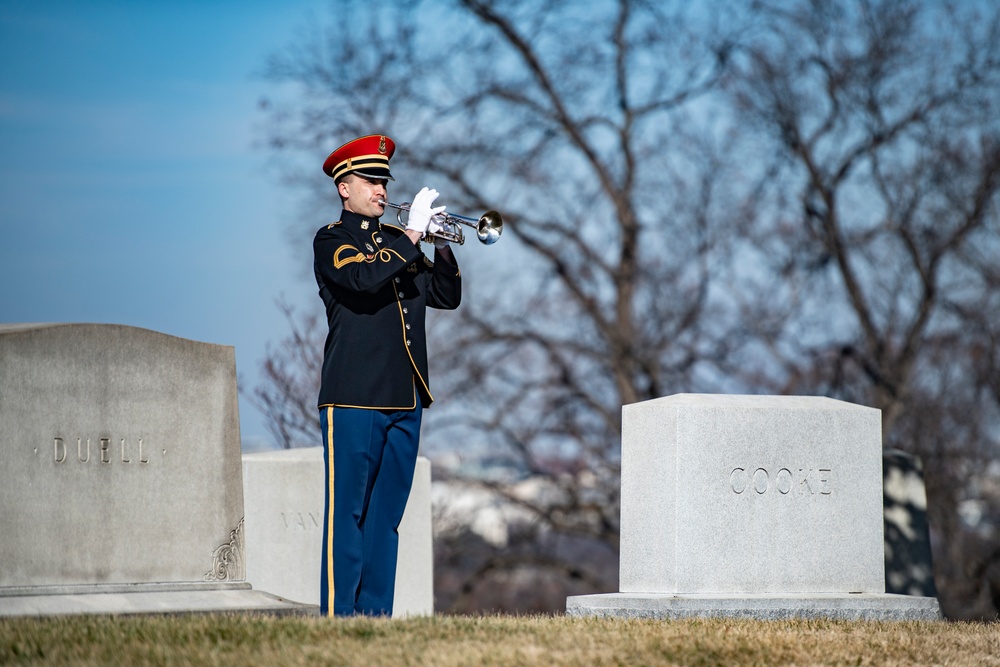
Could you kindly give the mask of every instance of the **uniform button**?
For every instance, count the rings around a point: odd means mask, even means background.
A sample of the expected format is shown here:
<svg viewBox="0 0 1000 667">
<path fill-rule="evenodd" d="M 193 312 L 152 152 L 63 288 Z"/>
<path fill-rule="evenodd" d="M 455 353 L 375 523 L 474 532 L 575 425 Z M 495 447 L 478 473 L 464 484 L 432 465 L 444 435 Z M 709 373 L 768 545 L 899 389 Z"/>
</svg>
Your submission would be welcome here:
<svg viewBox="0 0 1000 667">
<path fill-rule="evenodd" d="M 383 239 L 381 238 L 383 237 L 376 237 L 376 239 L 375 239 L 377 243 L 381 243 Z"/>
<path fill-rule="evenodd" d="M 401 282 L 401 278 L 399 277 L 397 277 L 394 279 L 397 284 Z"/>
<path fill-rule="evenodd" d="M 401 298 L 405 297 L 403 292 L 399 292 L 398 295 Z"/>
<path fill-rule="evenodd" d="M 407 339 L 406 342 L 406 344 L 408 347 L 411 346 L 411 340 Z"/>
<path fill-rule="evenodd" d="M 402 312 L 405 314 L 408 314 L 408 308 L 406 307 L 404 307 Z"/>
<path fill-rule="evenodd" d="M 411 329 L 411 326 L 408 322 L 405 326 L 406 331 Z"/>
</svg>

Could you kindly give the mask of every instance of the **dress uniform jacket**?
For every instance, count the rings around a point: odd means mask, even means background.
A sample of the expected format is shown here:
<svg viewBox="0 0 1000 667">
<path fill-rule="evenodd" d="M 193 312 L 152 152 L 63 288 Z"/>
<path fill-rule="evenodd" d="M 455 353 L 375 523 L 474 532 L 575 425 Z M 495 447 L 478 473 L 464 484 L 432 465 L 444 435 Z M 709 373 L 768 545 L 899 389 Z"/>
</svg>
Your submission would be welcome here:
<svg viewBox="0 0 1000 667">
<path fill-rule="evenodd" d="M 461 279 L 458 267 L 436 252 L 434 263 L 406 236 L 403 229 L 344 210 L 340 220 L 320 229 L 314 239 L 314 269 L 320 295 L 325 303 L 329 329 L 325 345 L 319 408 L 330 406 L 396 410 L 415 408 L 418 390 L 425 408 L 432 402 L 428 381 L 425 323 L 425 308 L 455 309 L 461 300 Z"/>
</svg>

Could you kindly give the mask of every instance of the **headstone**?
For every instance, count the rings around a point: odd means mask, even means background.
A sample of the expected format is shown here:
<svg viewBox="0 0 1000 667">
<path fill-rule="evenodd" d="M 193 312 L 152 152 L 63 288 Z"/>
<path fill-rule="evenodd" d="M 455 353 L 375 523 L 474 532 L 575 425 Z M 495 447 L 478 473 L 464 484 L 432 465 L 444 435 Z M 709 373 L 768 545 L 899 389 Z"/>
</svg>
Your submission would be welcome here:
<svg viewBox="0 0 1000 667">
<path fill-rule="evenodd" d="M 907 595 L 933 597 L 937 595 L 933 572 L 927 511 L 927 503 L 922 464 L 918 458 L 900 450 L 886 450 L 883 454 L 883 499 L 885 542 L 885 578 L 886 592 Z"/>
<path fill-rule="evenodd" d="M 243 501 L 234 348 L 201 343 L 129 326 L 88 324 L 25 324 L 0 327 L 0 615 L 68 613 L 233 609 L 286 610 L 291 608 L 276 597 L 252 590 L 246 582 L 243 547 Z"/>
<path fill-rule="evenodd" d="M 324 503 L 324 467 L 322 446 L 243 454 L 247 579 L 253 586 L 291 600 L 311 605 L 319 605 L 319 595 Z M 431 464 L 425 457 L 418 457 L 412 488 L 399 529 L 398 563 L 392 617 L 433 615 L 433 557 L 431 511 Z"/>
<path fill-rule="evenodd" d="M 676 395 L 623 407 L 620 567 L 620 593 L 568 598 L 567 614 L 672 617 L 715 615 L 762 617 L 820 616 L 842 618 L 938 618 L 937 600 L 885 595 L 882 510 L 881 428 L 880 411 L 822 397 L 701 395 Z"/>
</svg>

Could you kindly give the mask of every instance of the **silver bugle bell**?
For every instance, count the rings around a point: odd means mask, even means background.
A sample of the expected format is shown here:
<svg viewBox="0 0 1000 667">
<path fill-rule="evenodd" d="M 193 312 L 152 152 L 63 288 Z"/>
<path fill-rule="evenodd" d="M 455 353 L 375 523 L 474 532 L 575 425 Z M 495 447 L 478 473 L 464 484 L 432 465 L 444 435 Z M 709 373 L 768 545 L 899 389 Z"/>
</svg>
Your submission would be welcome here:
<svg viewBox="0 0 1000 667">
<path fill-rule="evenodd" d="M 426 238 L 439 238 L 462 245 L 465 239 L 461 225 L 476 228 L 478 240 L 485 245 L 491 245 L 499 239 L 503 229 L 503 223 L 501 215 L 496 210 L 488 210 L 477 219 L 469 217 L 451 214 L 446 212 L 433 216 L 432 220 L 440 225 L 442 229 L 433 233 L 427 231 Z M 378 200 L 382 205 L 397 209 L 397 220 L 401 226 L 406 227 L 401 218 L 402 211 L 410 211 L 411 202 L 397 204 L 382 200 Z"/>
</svg>

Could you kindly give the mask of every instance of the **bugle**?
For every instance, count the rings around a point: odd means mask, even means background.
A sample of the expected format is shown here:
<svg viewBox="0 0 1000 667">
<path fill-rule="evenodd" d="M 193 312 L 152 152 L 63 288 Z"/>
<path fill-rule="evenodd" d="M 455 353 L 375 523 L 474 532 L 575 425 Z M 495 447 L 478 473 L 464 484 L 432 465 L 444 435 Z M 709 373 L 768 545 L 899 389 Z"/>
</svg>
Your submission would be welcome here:
<svg viewBox="0 0 1000 667">
<path fill-rule="evenodd" d="M 478 240 L 485 245 L 491 245 L 499 239 L 503 229 L 503 223 L 501 215 L 496 210 L 488 210 L 477 219 L 445 212 L 434 216 L 431 220 L 439 225 L 441 229 L 434 232 L 427 231 L 426 238 L 438 238 L 461 245 L 465 242 L 464 233 L 462 229 L 463 225 L 475 228 Z M 397 210 L 397 219 L 401 226 L 406 227 L 401 218 L 402 211 L 410 211 L 410 201 L 399 204 L 392 203 L 384 200 L 379 200 L 382 205 L 393 208 Z"/>
</svg>

